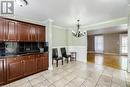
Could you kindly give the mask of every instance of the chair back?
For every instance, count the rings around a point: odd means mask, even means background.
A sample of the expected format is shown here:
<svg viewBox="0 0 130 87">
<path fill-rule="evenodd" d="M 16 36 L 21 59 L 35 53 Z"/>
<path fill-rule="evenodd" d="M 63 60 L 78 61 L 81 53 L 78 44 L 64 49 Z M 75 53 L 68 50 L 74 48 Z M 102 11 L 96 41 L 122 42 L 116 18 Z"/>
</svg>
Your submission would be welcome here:
<svg viewBox="0 0 130 87">
<path fill-rule="evenodd" d="M 58 52 L 57 48 L 53 48 L 52 51 L 52 58 L 58 58 Z"/>
<path fill-rule="evenodd" d="M 66 51 L 66 49 L 64 48 L 60 48 L 61 50 L 62 57 L 66 57 L 67 56 Z"/>
</svg>

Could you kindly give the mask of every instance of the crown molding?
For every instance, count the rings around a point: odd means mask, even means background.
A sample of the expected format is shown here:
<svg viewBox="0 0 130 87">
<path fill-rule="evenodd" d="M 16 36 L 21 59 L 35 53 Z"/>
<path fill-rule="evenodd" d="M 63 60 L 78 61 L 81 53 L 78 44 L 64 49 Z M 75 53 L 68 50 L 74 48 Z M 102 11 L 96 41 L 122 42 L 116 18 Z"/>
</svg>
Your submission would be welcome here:
<svg viewBox="0 0 130 87">
<path fill-rule="evenodd" d="M 127 24 L 128 22 L 128 17 L 122 17 L 124 18 L 120 18 L 106 21 L 97 23 L 96 24 L 86 25 L 82 26 L 81 29 L 86 29 L 87 30 L 92 29 L 103 28 L 107 27 L 120 25 L 123 24 Z"/>
<path fill-rule="evenodd" d="M 54 25 L 53 24 L 53 28 L 62 29 L 67 30 L 67 28 L 65 27 Z"/>
<path fill-rule="evenodd" d="M 21 21 L 26 22 L 32 23 L 40 25 L 42 25 L 44 24 L 40 21 L 34 20 L 27 18 L 22 17 L 17 15 L 18 16 L 14 15 L 2 15 L 0 14 L 1 17 L 12 19 Z"/>
</svg>

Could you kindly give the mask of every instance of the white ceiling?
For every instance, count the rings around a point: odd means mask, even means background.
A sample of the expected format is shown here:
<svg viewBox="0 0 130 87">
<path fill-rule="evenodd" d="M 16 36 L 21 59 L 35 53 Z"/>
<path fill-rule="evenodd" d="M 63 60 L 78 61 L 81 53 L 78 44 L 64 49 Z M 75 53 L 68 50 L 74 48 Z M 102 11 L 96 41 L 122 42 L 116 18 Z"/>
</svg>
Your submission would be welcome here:
<svg viewBox="0 0 130 87">
<path fill-rule="evenodd" d="M 63 26 L 73 26 L 77 23 L 76 20 L 79 19 L 81 20 L 81 24 L 83 25 L 88 24 L 94 24 L 99 22 L 103 22 L 109 20 L 115 19 L 128 16 L 127 15 L 127 11 L 128 1 L 126 0 L 27 0 L 29 3 L 29 5 L 24 7 L 21 7 L 17 5 L 15 7 L 15 15 L 18 16 L 31 19 L 34 20 L 40 21 L 44 21 L 48 19 L 52 19 L 56 25 Z"/>
<path fill-rule="evenodd" d="M 93 35 L 104 34 L 113 33 L 126 32 L 128 31 L 127 24 L 121 24 L 123 25 L 109 27 L 101 29 L 91 30 L 87 31 L 88 36 L 89 35 Z"/>
</svg>

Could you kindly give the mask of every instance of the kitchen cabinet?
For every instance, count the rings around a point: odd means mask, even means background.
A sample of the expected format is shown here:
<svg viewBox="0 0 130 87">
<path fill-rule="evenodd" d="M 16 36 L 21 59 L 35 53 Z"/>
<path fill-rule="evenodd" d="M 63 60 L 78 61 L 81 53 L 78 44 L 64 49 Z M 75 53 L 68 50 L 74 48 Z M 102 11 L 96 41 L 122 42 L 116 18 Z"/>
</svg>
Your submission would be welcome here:
<svg viewBox="0 0 130 87">
<path fill-rule="evenodd" d="M 37 69 L 36 71 L 37 65 L 37 64 L 36 60 L 35 55 L 26 55 L 28 56 L 24 56 L 24 61 L 23 59 L 24 65 L 24 76 L 30 75 L 34 73 L 36 73 Z"/>
<path fill-rule="evenodd" d="M 45 27 L 43 26 L 37 26 L 38 39 L 39 42 L 44 42 L 45 40 Z"/>
<path fill-rule="evenodd" d="M 5 39 L 5 30 L 4 32 L 5 26 L 5 20 L 1 18 L 0 19 L 0 41 L 4 41 Z"/>
<path fill-rule="evenodd" d="M 22 58 L 18 56 L 14 57 L 11 57 L 7 58 L 7 82 L 10 82 L 20 78 L 23 77 L 23 67 Z"/>
<path fill-rule="evenodd" d="M 17 36 L 18 35 L 17 31 L 18 33 L 17 28 L 18 28 L 17 23 L 16 21 L 8 20 L 6 20 L 5 28 L 5 32 L 6 32 L 5 38 L 8 38 L 5 40 L 10 41 L 17 41 Z"/>
<path fill-rule="evenodd" d="M 29 33 L 30 31 L 29 32 L 30 26 L 30 24 L 22 22 L 19 22 L 18 25 L 18 38 L 19 36 L 18 41 L 26 41 L 27 42 L 28 41 L 29 43 L 30 39 Z"/>
<path fill-rule="evenodd" d="M 48 68 L 48 54 L 46 53 L 42 54 L 37 55 L 37 59 L 36 57 L 37 61 L 37 70 L 38 72 L 41 71 L 49 69 Z"/>
<path fill-rule="evenodd" d="M 37 69 L 38 73 L 39 71 L 43 71 L 44 69 L 44 57 L 40 54 L 38 55 L 37 56 Z"/>
<path fill-rule="evenodd" d="M 30 23 L 19 21 L 11 19 L 1 18 L 0 16 L 0 41 L 19 41 L 24 42 L 22 41 L 29 42 L 45 42 L 45 26 L 38 25 Z"/>
<path fill-rule="evenodd" d="M 44 70 L 47 70 L 48 68 L 48 61 L 49 63 L 48 58 L 48 53 L 44 53 L 43 55 L 42 53 L 42 57 L 44 57 L 44 64 L 43 62 L 44 66 Z"/>
<path fill-rule="evenodd" d="M 10 56 L 6 58 L 0 59 L 0 85 L 12 82 L 16 80 L 27 76 L 38 72 L 43 71 L 48 69 L 48 53 L 42 53 L 44 54 L 37 53 L 35 54 L 20 55 L 18 56 Z"/>
<path fill-rule="evenodd" d="M 38 36 L 37 38 L 38 35 L 36 29 L 36 25 L 32 25 L 31 23 L 31 26 L 29 34 L 31 38 L 29 39 L 33 42 L 39 41 L 38 40 Z"/>
<path fill-rule="evenodd" d="M 0 59 L 0 85 L 3 84 L 7 83 L 6 82 L 6 78 L 5 65 L 5 59 Z"/>
</svg>

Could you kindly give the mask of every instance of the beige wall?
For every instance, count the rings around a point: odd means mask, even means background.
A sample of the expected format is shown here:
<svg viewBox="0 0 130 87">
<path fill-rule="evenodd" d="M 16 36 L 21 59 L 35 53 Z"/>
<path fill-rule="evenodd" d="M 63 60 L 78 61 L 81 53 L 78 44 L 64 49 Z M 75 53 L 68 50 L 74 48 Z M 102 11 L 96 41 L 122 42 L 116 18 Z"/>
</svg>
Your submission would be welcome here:
<svg viewBox="0 0 130 87">
<path fill-rule="evenodd" d="M 116 33 L 117 34 L 105 34 L 104 37 L 104 53 L 115 53 L 119 54 L 120 52 L 120 34 Z"/>
<path fill-rule="evenodd" d="M 110 34 L 103 34 L 104 38 L 104 53 L 112 53 L 119 54 L 120 52 L 120 34 L 125 34 L 123 33 L 114 33 Z M 88 38 L 88 49 L 86 50 L 90 51 L 94 51 L 94 35 L 89 35 L 87 36 Z M 126 33 L 126 32 L 125 31 L 125 33 Z"/>
</svg>

